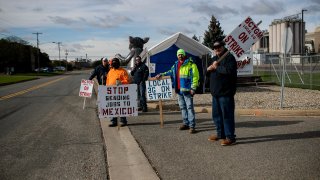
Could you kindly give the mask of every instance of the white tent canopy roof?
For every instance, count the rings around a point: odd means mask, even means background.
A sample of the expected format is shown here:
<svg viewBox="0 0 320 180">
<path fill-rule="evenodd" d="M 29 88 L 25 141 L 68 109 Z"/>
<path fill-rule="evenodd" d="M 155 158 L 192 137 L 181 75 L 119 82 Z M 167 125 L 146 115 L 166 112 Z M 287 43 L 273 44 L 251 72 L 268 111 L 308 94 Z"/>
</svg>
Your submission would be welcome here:
<svg viewBox="0 0 320 180">
<path fill-rule="evenodd" d="M 183 49 L 188 53 L 192 54 L 192 55 L 200 57 L 203 55 L 209 54 L 213 54 L 213 50 L 203 45 L 197 41 L 193 39 L 188 37 L 180 32 L 174 34 L 158 44 L 150 48 L 148 51 L 149 56 L 151 56 L 158 53 L 163 51 L 170 47 L 174 44 L 179 48 Z"/>
</svg>

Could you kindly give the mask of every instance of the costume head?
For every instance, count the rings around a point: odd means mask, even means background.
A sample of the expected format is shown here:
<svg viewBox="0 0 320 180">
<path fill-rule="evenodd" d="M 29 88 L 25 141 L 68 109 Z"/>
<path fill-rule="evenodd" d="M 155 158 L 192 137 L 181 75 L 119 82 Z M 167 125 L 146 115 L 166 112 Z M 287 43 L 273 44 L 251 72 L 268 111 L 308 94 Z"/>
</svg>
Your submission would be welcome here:
<svg viewBox="0 0 320 180">
<path fill-rule="evenodd" d="M 136 49 L 138 48 L 138 50 L 139 48 L 142 52 L 144 44 L 148 42 L 149 41 L 149 37 L 143 38 L 143 39 L 139 37 L 135 37 L 129 36 L 129 50 Z"/>
</svg>

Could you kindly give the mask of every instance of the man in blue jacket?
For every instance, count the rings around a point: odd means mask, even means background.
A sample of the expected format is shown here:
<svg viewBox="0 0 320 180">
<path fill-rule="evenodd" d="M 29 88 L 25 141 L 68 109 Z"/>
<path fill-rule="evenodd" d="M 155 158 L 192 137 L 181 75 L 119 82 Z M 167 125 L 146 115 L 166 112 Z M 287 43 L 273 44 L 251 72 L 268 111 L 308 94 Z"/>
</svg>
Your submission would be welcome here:
<svg viewBox="0 0 320 180">
<path fill-rule="evenodd" d="M 236 92 L 237 70 L 237 63 L 235 57 L 229 52 L 219 63 L 218 60 L 221 56 L 227 52 L 227 50 L 224 46 L 224 41 L 216 41 L 213 46 L 216 56 L 214 56 L 207 70 L 207 75 L 210 79 L 210 89 L 212 97 L 212 118 L 216 126 L 217 135 L 211 135 L 208 140 L 213 141 L 221 140 L 220 142 L 222 146 L 232 145 L 236 143 L 235 128 L 235 120 L 234 116 L 235 110 L 235 105 L 234 96 Z"/>
<path fill-rule="evenodd" d="M 156 78 L 160 78 L 162 76 L 170 76 L 173 80 L 172 84 L 178 97 L 178 101 L 180 109 L 182 114 L 183 124 L 178 128 L 181 130 L 189 130 L 190 134 L 196 133 L 195 126 L 196 125 L 195 118 L 195 114 L 193 101 L 193 97 L 197 88 L 199 84 L 199 72 L 197 66 L 193 61 L 190 56 L 188 59 L 185 52 L 182 48 L 177 51 L 177 57 L 178 59 L 169 71 L 157 75 Z"/>
</svg>

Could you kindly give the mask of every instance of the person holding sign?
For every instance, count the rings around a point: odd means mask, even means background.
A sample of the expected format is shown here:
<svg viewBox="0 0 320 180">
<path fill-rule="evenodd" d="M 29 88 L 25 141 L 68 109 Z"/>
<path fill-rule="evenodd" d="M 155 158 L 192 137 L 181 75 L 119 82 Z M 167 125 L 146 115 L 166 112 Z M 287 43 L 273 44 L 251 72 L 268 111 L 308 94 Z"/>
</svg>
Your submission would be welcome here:
<svg viewBox="0 0 320 180">
<path fill-rule="evenodd" d="M 113 85 L 128 84 L 130 83 L 130 79 L 128 74 L 126 70 L 125 69 L 120 67 L 120 61 L 118 58 L 114 58 L 112 59 L 111 68 L 107 75 L 107 80 L 106 85 Z M 117 122 L 117 117 L 115 117 L 111 119 L 111 124 L 109 124 L 109 127 L 115 127 L 118 125 Z M 120 117 L 121 124 L 121 128 L 122 127 L 127 125 L 127 121 L 126 117 Z"/>
<path fill-rule="evenodd" d="M 140 55 L 135 58 L 135 65 L 133 69 L 130 74 L 133 76 L 133 83 L 137 84 L 138 101 L 139 99 L 140 103 L 138 103 L 138 106 L 141 107 L 143 112 L 147 112 L 146 92 L 146 81 L 148 80 L 149 72 L 149 68 L 144 64 L 146 63 L 142 63 Z"/>
<path fill-rule="evenodd" d="M 89 76 L 89 80 L 91 80 L 95 77 L 96 77 L 99 84 L 100 85 L 106 85 L 106 76 L 110 69 L 108 61 L 109 60 L 105 57 L 104 57 L 101 59 L 102 63 L 103 64 L 101 64 L 94 69 L 91 73 L 90 78 Z"/>
<path fill-rule="evenodd" d="M 235 120 L 234 116 L 235 110 L 235 105 L 234 96 L 236 92 L 237 70 L 237 63 L 235 57 L 231 53 L 227 52 L 227 49 L 223 46 L 225 45 L 223 41 L 215 41 L 213 48 L 216 54 L 211 61 L 207 69 L 207 77 L 210 78 L 210 89 L 212 97 L 212 119 L 216 126 L 217 133 L 216 135 L 212 135 L 207 139 L 210 141 L 214 141 L 221 140 L 221 145 L 225 146 L 228 145 L 232 145 L 236 143 L 235 134 Z M 229 53 L 221 60 L 218 59 L 226 53 Z"/>
<path fill-rule="evenodd" d="M 196 133 L 195 127 L 196 125 L 195 118 L 195 114 L 193 101 L 193 97 L 197 88 L 199 84 L 199 72 L 196 64 L 192 61 L 191 57 L 188 59 L 185 52 L 182 48 L 177 51 L 178 62 L 177 60 L 168 72 L 160 73 L 155 77 L 159 79 L 162 76 L 171 76 L 173 81 L 172 85 L 175 91 L 178 96 L 178 101 L 181 112 L 182 113 L 183 125 L 178 128 L 181 130 L 189 130 L 190 134 Z"/>
</svg>

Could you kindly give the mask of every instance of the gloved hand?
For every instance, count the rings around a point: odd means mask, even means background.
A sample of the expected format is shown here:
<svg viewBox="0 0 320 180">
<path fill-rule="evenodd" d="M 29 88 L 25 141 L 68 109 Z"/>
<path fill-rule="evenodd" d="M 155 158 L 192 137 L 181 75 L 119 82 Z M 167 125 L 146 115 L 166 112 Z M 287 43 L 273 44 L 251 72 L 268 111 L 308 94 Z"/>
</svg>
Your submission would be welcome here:
<svg viewBox="0 0 320 180">
<path fill-rule="evenodd" d="M 160 79 L 162 75 L 160 74 L 159 74 L 155 76 L 156 79 Z"/>
<path fill-rule="evenodd" d="M 191 89 L 190 92 L 190 93 L 193 97 L 195 95 L 195 91 Z"/>
</svg>

